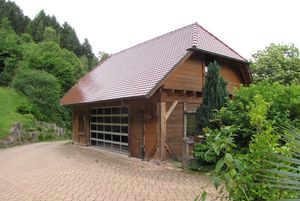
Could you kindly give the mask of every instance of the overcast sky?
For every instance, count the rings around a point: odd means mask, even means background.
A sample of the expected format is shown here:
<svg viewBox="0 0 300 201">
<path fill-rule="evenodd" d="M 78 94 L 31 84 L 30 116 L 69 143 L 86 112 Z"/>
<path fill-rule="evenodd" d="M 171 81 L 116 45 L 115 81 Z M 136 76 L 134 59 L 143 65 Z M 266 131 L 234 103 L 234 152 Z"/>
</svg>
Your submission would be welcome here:
<svg viewBox="0 0 300 201">
<path fill-rule="evenodd" d="M 88 38 L 93 48 L 94 52 L 103 51 L 110 53 L 115 53 L 124 49 L 181 27 L 197 22 L 247 59 L 251 58 L 251 55 L 271 43 L 294 43 L 299 49 L 300 45 L 300 1 L 296 0 L 147 0 L 83 0 L 13 0 L 20 6 L 24 13 L 32 19 L 41 9 L 45 10 L 47 14 L 54 15 L 61 24 L 65 21 L 74 27 L 81 42 L 84 38 Z"/>
</svg>

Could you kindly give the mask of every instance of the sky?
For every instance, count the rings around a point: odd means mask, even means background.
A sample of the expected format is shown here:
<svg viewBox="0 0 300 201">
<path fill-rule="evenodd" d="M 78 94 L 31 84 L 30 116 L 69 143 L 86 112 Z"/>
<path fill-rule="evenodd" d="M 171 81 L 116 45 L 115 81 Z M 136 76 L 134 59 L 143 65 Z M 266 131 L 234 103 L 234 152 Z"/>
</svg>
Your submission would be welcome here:
<svg viewBox="0 0 300 201">
<path fill-rule="evenodd" d="M 26 15 L 33 19 L 38 12 L 43 8 L 48 15 L 54 15 L 61 24 L 66 21 L 74 28 L 81 42 L 83 42 L 84 38 L 88 38 L 96 55 L 98 55 L 98 51 L 103 51 L 112 54 L 163 34 L 196 22 L 202 26 L 244 57 L 251 60 L 251 55 L 264 48 L 271 43 L 293 43 L 300 49 L 300 1 L 296 0 L 153 0 L 149 1 L 141 0 L 36 0 L 12 0 L 18 4 Z"/>
</svg>

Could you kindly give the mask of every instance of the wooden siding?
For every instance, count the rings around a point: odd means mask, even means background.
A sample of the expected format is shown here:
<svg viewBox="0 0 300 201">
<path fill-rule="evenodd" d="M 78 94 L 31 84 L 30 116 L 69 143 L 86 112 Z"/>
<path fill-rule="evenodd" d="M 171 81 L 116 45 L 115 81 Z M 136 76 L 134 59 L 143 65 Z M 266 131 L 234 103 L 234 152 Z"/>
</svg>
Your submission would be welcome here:
<svg viewBox="0 0 300 201">
<path fill-rule="evenodd" d="M 166 142 L 170 148 L 172 152 L 176 157 L 178 159 L 182 159 L 183 153 L 183 140 L 184 126 L 183 122 L 184 122 L 184 113 L 183 103 L 178 103 L 174 110 L 167 121 L 167 129 L 166 134 L 167 132 L 167 138 Z M 167 110 L 169 109 L 172 104 L 173 103 L 167 103 Z M 169 155 L 169 158 L 171 158 L 171 155 Z"/>
<path fill-rule="evenodd" d="M 82 145 L 84 146 L 88 146 L 89 144 L 89 128 L 90 130 L 89 123 L 89 108 L 87 107 L 82 106 L 73 109 L 73 126 L 72 128 L 73 136 L 72 136 L 74 144 Z M 79 131 L 79 117 L 80 115 L 84 115 L 85 122 L 84 123 L 84 131 Z"/>
<path fill-rule="evenodd" d="M 242 83 L 242 80 L 238 72 L 235 68 L 234 66 L 231 66 L 227 64 L 221 64 L 221 72 L 220 72 L 222 76 L 223 76 L 227 83 L 227 88 L 230 93 L 232 93 L 234 88 L 239 88 Z"/>
<path fill-rule="evenodd" d="M 147 103 L 145 109 L 145 131 L 144 136 L 145 134 L 144 144 L 145 156 L 148 160 L 155 157 L 156 148 L 158 144 L 157 139 L 157 126 L 158 117 L 156 114 L 156 105 L 154 101 L 154 103 L 150 102 L 151 103 Z"/>
<path fill-rule="evenodd" d="M 129 132 L 130 140 L 130 156 L 132 156 L 138 158 L 142 158 L 142 148 L 144 132 L 144 113 L 143 108 L 142 108 L 131 106 L 129 115 L 130 117 L 129 124 L 130 122 L 129 130 L 130 128 L 130 134 Z"/>
<path fill-rule="evenodd" d="M 202 90 L 203 78 L 203 63 L 201 59 L 199 59 L 191 58 L 187 60 L 172 73 L 167 79 L 163 85 L 163 88 L 170 89 L 187 90 L 196 91 L 200 91 Z"/>
</svg>

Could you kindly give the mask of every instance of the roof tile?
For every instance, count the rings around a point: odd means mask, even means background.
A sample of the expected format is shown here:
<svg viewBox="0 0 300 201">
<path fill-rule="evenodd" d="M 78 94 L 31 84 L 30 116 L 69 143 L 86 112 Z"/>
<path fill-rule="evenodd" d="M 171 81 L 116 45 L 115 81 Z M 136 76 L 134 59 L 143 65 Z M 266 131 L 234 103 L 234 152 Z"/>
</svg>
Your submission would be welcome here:
<svg viewBox="0 0 300 201">
<path fill-rule="evenodd" d="M 79 80 L 77 84 L 69 90 L 61 100 L 61 105 L 66 105 L 93 102 L 131 97 L 146 96 L 166 75 L 187 53 L 187 49 L 194 47 L 206 51 L 222 55 L 239 60 L 244 61 L 246 60 L 203 28 L 196 23 L 190 25 L 168 33 L 161 36 L 124 50 L 109 57 L 106 61 L 99 65 L 85 76 Z"/>
</svg>

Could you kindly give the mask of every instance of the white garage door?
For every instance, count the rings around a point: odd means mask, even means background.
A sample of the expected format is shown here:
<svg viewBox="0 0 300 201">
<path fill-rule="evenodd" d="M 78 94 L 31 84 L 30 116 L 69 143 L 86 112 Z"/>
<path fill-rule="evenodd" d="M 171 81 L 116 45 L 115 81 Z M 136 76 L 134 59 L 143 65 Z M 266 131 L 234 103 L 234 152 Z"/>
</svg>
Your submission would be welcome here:
<svg viewBox="0 0 300 201">
<path fill-rule="evenodd" d="M 128 153 L 128 109 L 125 107 L 111 107 L 107 108 L 92 108 L 90 112 L 91 112 L 90 121 L 90 126 L 91 146 L 93 146 L 111 150 L 120 152 L 124 153 Z"/>
</svg>

